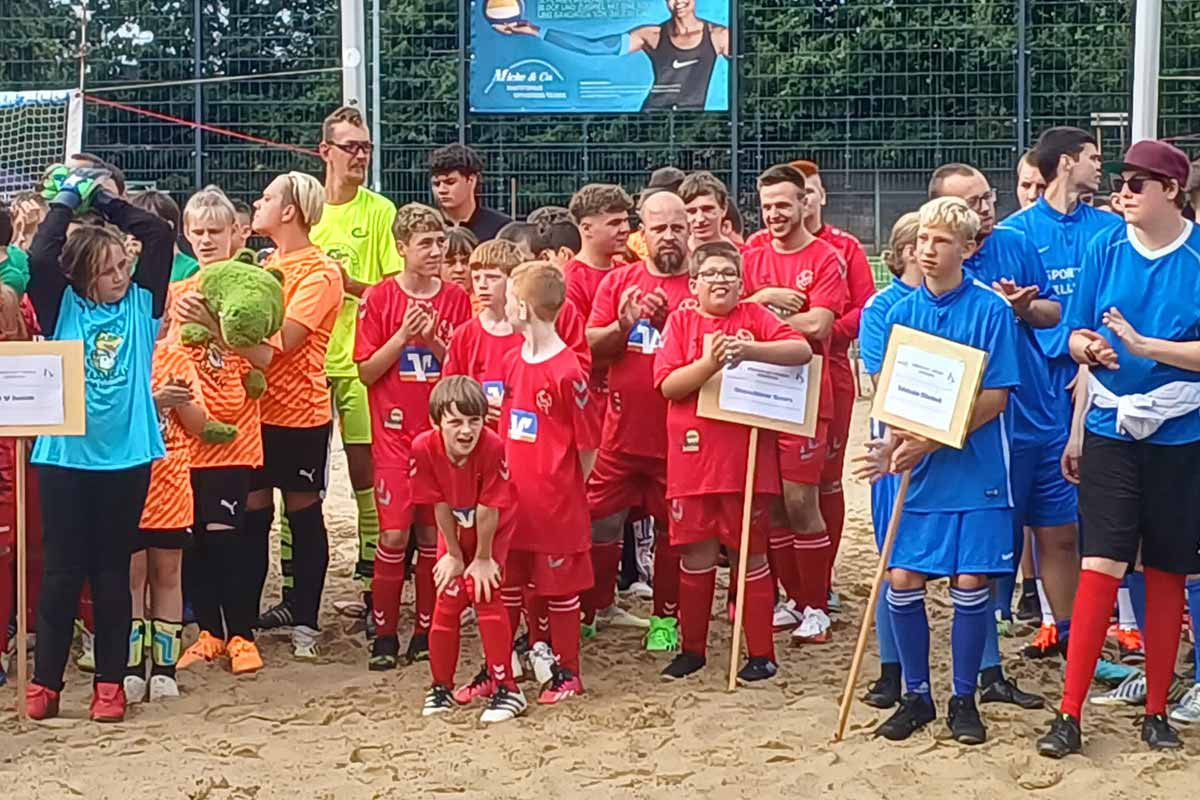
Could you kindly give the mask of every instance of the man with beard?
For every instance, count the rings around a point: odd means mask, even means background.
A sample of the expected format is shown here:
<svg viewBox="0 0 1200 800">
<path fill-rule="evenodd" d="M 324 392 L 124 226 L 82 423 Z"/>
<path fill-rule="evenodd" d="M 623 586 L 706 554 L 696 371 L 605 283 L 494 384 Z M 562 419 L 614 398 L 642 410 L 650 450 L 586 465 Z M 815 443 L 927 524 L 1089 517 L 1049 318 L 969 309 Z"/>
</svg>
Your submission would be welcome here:
<svg viewBox="0 0 1200 800">
<path fill-rule="evenodd" d="M 804 223 L 809 203 L 814 201 L 803 172 L 791 165 L 777 165 L 767 170 L 757 179 L 763 220 L 772 238 L 768 244 L 750 251 L 746 256 L 745 283 L 751 301 L 762 303 L 806 337 L 816 353 L 828 356 L 835 323 L 848 304 L 844 261 L 832 245 L 814 236 Z M 769 558 L 774 576 L 784 585 L 791 614 L 782 627 L 794 627 L 793 636 L 800 643 L 824 644 L 830 640 L 828 605 L 830 572 L 835 550 L 819 505 L 830 427 L 836 415 L 830 364 L 827 359 L 822 370 L 817 432 L 814 438 L 785 435 L 778 437 L 783 494 L 782 508 L 776 509 L 769 539 Z"/>
<path fill-rule="evenodd" d="M 669 514 L 666 501 L 666 400 L 653 386 L 653 367 L 667 315 L 685 302 L 693 303 L 685 261 L 689 253 L 686 209 L 677 194 L 660 191 L 645 199 L 640 212 L 650 259 L 613 270 L 600 283 L 588 323 L 587 335 L 596 362 L 609 364 L 609 396 L 596 463 L 588 482 L 588 501 L 592 514 L 593 542 L 620 541 L 628 511 L 641 508 L 659 523 L 654 565 L 654 610 L 646 640 L 647 650 L 672 651 L 678 648 L 678 610 L 679 558 L 665 536 Z"/>
</svg>

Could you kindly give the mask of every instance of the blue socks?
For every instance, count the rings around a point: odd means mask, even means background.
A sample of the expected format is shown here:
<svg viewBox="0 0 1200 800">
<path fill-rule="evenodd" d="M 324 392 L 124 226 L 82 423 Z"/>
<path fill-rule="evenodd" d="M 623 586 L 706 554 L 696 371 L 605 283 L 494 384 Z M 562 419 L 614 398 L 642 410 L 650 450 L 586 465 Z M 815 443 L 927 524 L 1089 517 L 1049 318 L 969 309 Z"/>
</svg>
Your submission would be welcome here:
<svg viewBox="0 0 1200 800">
<path fill-rule="evenodd" d="M 986 586 L 975 590 L 949 589 L 955 610 L 952 629 L 953 683 L 955 696 L 974 696 L 978 675 L 990 627 L 992 638 L 996 635 L 993 617 L 990 587 Z"/>
<path fill-rule="evenodd" d="M 887 601 L 907 691 L 923 695 L 928 701 L 932 702 L 929 675 L 929 646 L 930 636 L 925 604 L 925 589 L 901 591 L 889 586 Z M 973 691 L 975 678 L 972 672 L 971 683 Z"/>
<path fill-rule="evenodd" d="M 1001 666 L 1001 656 L 998 643 L 999 636 L 995 624 L 986 625 L 986 629 L 981 664 L 981 670 L 997 667 Z M 991 584 L 993 593 L 1001 590 L 996 581 Z M 953 592 L 958 590 L 952 590 L 952 599 Z"/>
<path fill-rule="evenodd" d="M 1144 632 L 1146 620 L 1146 587 L 1144 574 L 1139 571 L 1130 571 L 1126 576 L 1130 595 L 1130 599 L 1139 631 Z"/>
<path fill-rule="evenodd" d="M 1197 636 L 1197 630 L 1200 625 L 1200 579 L 1195 579 L 1186 584 L 1187 607 L 1190 616 L 1194 639 L 1200 643 L 1200 636 Z M 1194 659 L 1196 671 L 1194 681 L 1200 684 L 1200 645 L 1194 648 Z"/>
<path fill-rule="evenodd" d="M 890 582 L 885 579 L 881 587 L 881 591 L 878 597 L 875 612 L 876 627 L 880 658 L 880 664 L 899 663 L 900 660 L 887 599 L 890 591 Z"/>
</svg>

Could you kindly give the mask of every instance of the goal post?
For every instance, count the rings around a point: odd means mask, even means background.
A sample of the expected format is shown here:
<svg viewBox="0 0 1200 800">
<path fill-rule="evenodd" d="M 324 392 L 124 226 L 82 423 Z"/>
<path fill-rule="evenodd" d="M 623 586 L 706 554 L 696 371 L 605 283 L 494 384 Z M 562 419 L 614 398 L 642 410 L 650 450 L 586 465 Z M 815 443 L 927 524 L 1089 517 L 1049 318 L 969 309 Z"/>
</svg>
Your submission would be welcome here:
<svg viewBox="0 0 1200 800">
<path fill-rule="evenodd" d="M 17 193 L 36 188 L 46 167 L 82 150 L 83 116 L 83 99 L 77 89 L 60 90 L 0 91 L 0 199 L 9 200 Z"/>
</svg>

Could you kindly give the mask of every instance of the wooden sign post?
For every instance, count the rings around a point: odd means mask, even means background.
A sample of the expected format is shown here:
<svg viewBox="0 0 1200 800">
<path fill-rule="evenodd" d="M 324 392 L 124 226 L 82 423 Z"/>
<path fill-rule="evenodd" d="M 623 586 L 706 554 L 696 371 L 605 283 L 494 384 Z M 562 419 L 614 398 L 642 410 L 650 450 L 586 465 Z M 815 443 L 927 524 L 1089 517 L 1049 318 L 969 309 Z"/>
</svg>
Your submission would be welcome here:
<svg viewBox="0 0 1200 800">
<path fill-rule="evenodd" d="M 27 528 L 26 523 L 27 439 L 41 435 L 80 436 L 86 432 L 86 415 L 84 385 L 83 343 L 79 341 L 0 342 L 0 437 L 15 439 L 16 577 L 16 615 L 17 703 L 18 721 L 23 722 L 27 720 L 26 691 L 28 683 L 27 623 Z"/>
<path fill-rule="evenodd" d="M 809 363 L 801 366 L 783 366 L 749 361 L 718 371 L 700 390 L 697 405 L 697 416 L 748 426 L 749 430 L 746 472 L 736 584 L 736 602 L 731 647 L 728 690 L 735 691 L 744 605 L 744 598 L 759 432 L 760 428 L 811 437 L 816 433 L 822 367 L 822 356 L 813 356 Z M 706 341 L 706 350 L 712 341 L 710 336 Z"/>
<path fill-rule="evenodd" d="M 891 427 L 911 432 L 956 449 L 963 448 L 988 357 L 984 351 L 900 325 L 894 325 L 889 336 L 887 350 L 877 386 L 871 416 Z M 843 739 L 872 619 L 882 583 L 887 571 L 911 477 L 909 470 L 902 473 L 875 575 L 869 595 L 841 702 L 835 740 Z"/>
</svg>

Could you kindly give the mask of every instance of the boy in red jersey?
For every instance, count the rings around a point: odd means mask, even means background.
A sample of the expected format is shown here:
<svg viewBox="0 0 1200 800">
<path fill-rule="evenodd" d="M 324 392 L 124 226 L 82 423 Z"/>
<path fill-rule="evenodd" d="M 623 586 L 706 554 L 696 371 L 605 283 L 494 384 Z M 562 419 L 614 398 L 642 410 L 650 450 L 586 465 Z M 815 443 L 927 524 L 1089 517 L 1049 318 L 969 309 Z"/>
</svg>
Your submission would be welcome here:
<svg viewBox="0 0 1200 800">
<path fill-rule="evenodd" d="M 842 260 L 832 246 L 814 237 L 804 226 L 804 213 L 810 199 L 804 174 L 791 165 L 778 165 L 765 170 L 758 182 L 763 219 L 772 237 L 769 243 L 746 254 L 745 281 L 750 300 L 764 304 L 792 328 L 804 334 L 818 352 L 824 354 L 836 320 L 846 307 L 847 291 Z M 778 436 L 784 514 L 777 514 L 772 527 L 769 557 L 774 575 L 782 582 L 790 600 L 777 610 L 776 627 L 794 627 L 793 636 L 802 643 L 824 643 L 829 641 L 828 595 L 833 546 L 820 510 L 819 497 L 830 426 L 834 416 L 833 386 L 829 367 L 822 370 L 817 436 L 810 438 L 787 435 Z"/>
<path fill-rule="evenodd" d="M 370 670 L 395 669 L 399 654 L 397 632 L 400 600 L 405 574 L 405 555 L 410 529 L 415 524 L 418 552 L 416 571 L 416 625 L 406 655 L 410 662 L 426 657 L 435 599 L 433 570 L 436 559 L 437 536 L 432 509 L 412 500 L 410 473 L 411 444 L 415 436 L 428 428 L 429 397 L 439 378 L 454 329 L 471 317 L 471 299 L 459 286 L 441 281 L 439 276 L 447 244 L 442 217 L 430 207 L 413 203 L 398 210 L 392 232 L 406 263 L 405 271 L 376 285 L 364 297 L 359 311 L 354 357 L 362 381 L 367 387 L 372 423 L 372 456 L 375 466 L 375 490 L 381 530 L 372 583 L 373 612 L 377 631 L 369 661 Z"/>
<path fill-rule="evenodd" d="M 666 401 L 653 387 L 653 358 L 661 343 L 661 332 L 668 314 L 684 303 L 694 304 L 685 263 L 689 252 L 686 213 L 682 200 L 672 192 L 660 191 L 645 199 L 641 213 L 649 259 L 614 270 L 600 283 L 589 320 L 588 334 L 595 360 L 609 359 L 609 398 L 597 461 L 588 489 L 588 501 L 591 509 L 594 547 L 620 541 L 629 509 L 640 508 L 655 518 L 659 526 L 654 563 L 654 609 L 645 645 L 651 651 L 677 650 L 678 556 L 667 540 L 666 467 Z M 611 575 L 597 575 L 597 589 L 607 589 L 616 578 L 615 563 Z"/>
<path fill-rule="evenodd" d="M 749 429 L 737 424 L 701 418 L 695 413 L 699 388 L 725 365 L 751 360 L 780 364 L 801 364 L 811 360 L 812 350 L 802 336 L 757 303 L 741 303 L 741 258 L 735 245 L 724 242 L 702 244 L 689 259 L 690 282 L 699 307 L 683 307 L 670 315 L 654 365 L 654 383 L 667 399 L 668 493 L 671 506 L 670 544 L 681 549 L 680 590 L 680 619 L 682 650 L 661 674 L 678 680 L 703 668 L 714 591 L 717 555 L 722 544 L 732 552 L 739 548 L 746 471 L 736 454 L 748 446 Z M 775 585 L 765 556 L 770 509 L 781 493 L 774 432 L 760 433 L 747 568 L 744 621 L 749 660 L 738 675 L 744 681 L 764 680 L 776 674 L 771 624 Z"/>
<path fill-rule="evenodd" d="M 539 704 L 555 704 L 584 691 L 580 676 L 580 593 L 594 584 L 589 554 L 590 532 L 584 481 L 594 462 L 596 442 L 591 439 L 585 418 L 588 401 L 587 371 L 555 331 L 554 322 L 566 298 L 562 274 L 548 262 L 529 262 L 517 268 L 508 282 L 506 313 L 512 326 L 522 334 L 525 343 L 506 374 L 505 416 L 508 458 L 518 496 L 518 530 L 507 565 L 504 586 L 521 588 L 531 584 L 535 594 L 546 599 L 551 639 L 558 660 L 551 668 L 550 680 L 540 693 Z"/>
<path fill-rule="evenodd" d="M 512 633 L 499 590 L 507 554 L 516 526 L 516 499 L 505 457 L 503 439 L 483 426 L 489 405 L 478 382 L 466 376 L 447 377 L 434 388 L 430 401 L 430 414 L 435 428 L 419 435 L 412 443 L 412 494 L 414 502 L 433 506 L 439 534 L 438 558 L 433 574 L 438 594 L 430 636 L 430 661 L 434 681 L 423 706 L 423 717 L 449 711 L 454 703 L 465 704 L 478 697 L 490 698 L 481 720 L 486 723 L 511 720 L 525 711 L 528 705 L 509 666 Z M 459 653 L 462 611 L 470 605 L 475 608 L 487 663 L 480 678 L 457 691 L 451 691 Z"/>
</svg>

